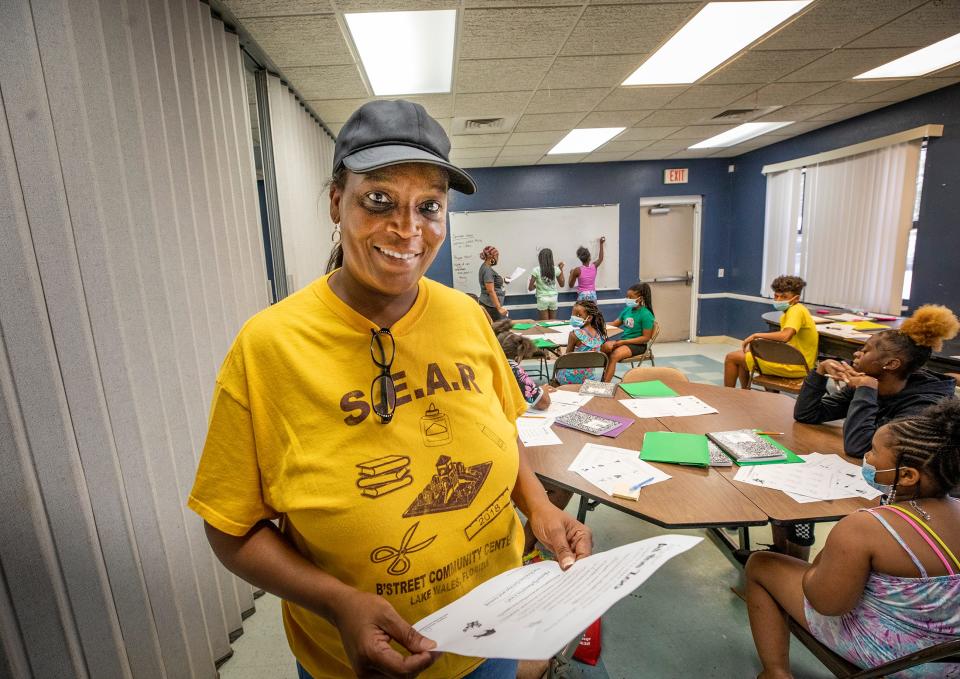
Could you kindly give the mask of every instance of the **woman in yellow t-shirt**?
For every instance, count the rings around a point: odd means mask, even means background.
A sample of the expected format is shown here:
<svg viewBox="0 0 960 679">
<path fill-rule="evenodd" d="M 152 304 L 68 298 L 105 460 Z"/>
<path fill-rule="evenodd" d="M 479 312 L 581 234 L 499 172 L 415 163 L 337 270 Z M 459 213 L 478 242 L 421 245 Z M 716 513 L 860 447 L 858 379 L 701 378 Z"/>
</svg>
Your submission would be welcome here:
<svg viewBox="0 0 960 679">
<path fill-rule="evenodd" d="M 479 307 L 465 295 L 423 277 L 446 237 L 447 189 L 474 193 L 474 180 L 448 161 L 449 141 L 441 126 L 417 103 L 381 100 L 363 105 L 342 127 L 336 143 L 329 209 L 338 237 L 330 273 L 250 319 L 238 334 L 217 378 L 206 441 L 188 505 L 203 518 L 212 550 L 230 571 L 283 599 L 283 625 L 301 677 L 403 676 L 514 679 L 518 663 L 431 652 L 436 645 L 410 626 L 485 581 L 520 564 L 524 533 L 513 505 L 519 508 L 564 569 L 593 550 L 590 529 L 553 505 L 517 447 L 515 419 L 527 408 L 503 352 Z"/>
<path fill-rule="evenodd" d="M 799 350 L 807 363 L 806 367 L 760 361 L 762 373 L 787 377 L 804 377 L 816 362 L 819 337 L 815 322 L 807 308 L 799 303 L 800 295 L 806 284 L 802 278 L 795 276 L 779 276 L 770 284 L 774 294 L 773 306 L 784 314 L 780 318 L 781 330 L 752 334 L 742 341 L 742 350 L 728 353 L 725 359 L 724 370 L 724 384 L 728 387 L 735 387 L 739 379 L 741 388 L 750 389 L 750 376 L 754 366 L 754 358 L 749 350 L 750 343 L 756 339 L 766 339 L 787 343 Z"/>
</svg>

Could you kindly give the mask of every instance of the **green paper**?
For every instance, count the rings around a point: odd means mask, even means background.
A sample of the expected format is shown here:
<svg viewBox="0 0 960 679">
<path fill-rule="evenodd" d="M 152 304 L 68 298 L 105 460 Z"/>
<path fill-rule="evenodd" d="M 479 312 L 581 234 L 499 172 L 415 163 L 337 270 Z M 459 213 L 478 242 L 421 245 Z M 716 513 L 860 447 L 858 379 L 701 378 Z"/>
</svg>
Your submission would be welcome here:
<svg viewBox="0 0 960 679">
<path fill-rule="evenodd" d="M 549 340 L 543 339 L 535 339 L 533 343 L 535 347 L 542 348 L 556 348 L 558 345 L 553 342 Z"/>
<path fill-rule="evenodd" d="M 542 321 L 536 324 L 542 327 L 549 327 L 563 325 L 567 323 L 567 321 L 558 320 L 556 321 Z"/>
<path fill-rule="evenodd" d="M 803 459 L 792 451 L 787 448 L 777 441 L 766 435 L 759 436 L 785 452 L 787 459 L 783 460 L 762 460 L 756 461 L 740 462 L 733 460 L 738 466 L 749 466 L 777 464 L 804 463 Z"/>
<path fill-rule="evenodd" d="M 512 326 L 512 330 L 526 330 L 534 327 L 534 323 L 517 323 Z"/>
<path fill-rule="evenodd" d="M 674 397 L 679 394 L 660 380 L 650 380 L 650 381 L 626 383 L 621 383 L 620 386 L 626 393 L 635 398 L 664 397 Z"/>
<path fill-rule="evenodd" d="M 705 467 L 709 466 L 710 458 L 707 440 L 705 435 L 673 432 L 646 432 L 643 439 L 643 447 L 640 453 L 640 459 L 649 462 L 657 462 L 689 465 Z"/>
</svg>

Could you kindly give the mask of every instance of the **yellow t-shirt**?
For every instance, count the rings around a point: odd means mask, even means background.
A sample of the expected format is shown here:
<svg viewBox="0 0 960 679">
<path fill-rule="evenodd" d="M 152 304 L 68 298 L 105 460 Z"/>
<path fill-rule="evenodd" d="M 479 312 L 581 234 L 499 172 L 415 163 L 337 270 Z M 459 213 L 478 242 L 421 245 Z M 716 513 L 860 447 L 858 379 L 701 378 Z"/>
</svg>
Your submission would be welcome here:
<svg viewBox="0 0 960 679">
<path fill-rule="evenodd" d="M 812 316 L 807 308 L 799 302 L 790 306 L 782 315 L 780 319 L 781 329 L 792 328 L 796 331 L 794 335 L 788 342 L 802 353 L 807 363 L 808 369 L 797 366 L 760 360 L 760 367 L 763 373 L 773 375 L 788 377 L 803 377 L 815 365 L 818 351 L 819 334 Z M 748 370 L 753 370 L 753 356 L 747 353 Z"/>
<path fill-rule="evenodd" d="M 249 320 L 235 340 L 217 379 L 207 438 L 188 506 L 220 531 L 241 537 L 259 520 L 282 517 L 281 529 L 308 560 L 352 587 L 384 596 L 410 624 L 458 598 L 491 577 L 520 564 L 523 535 L 510 498 L 519 471 L 515 419 L 527 408 L 506 360 L 479 306 L 461 293 L 422 278 L 413 308 L 391 328 L 397 347 L 392 370 L 399 402 L 392 422 L 382 425 L 369 406 L 369 388 L 379 371 L 369 355 L 373 324 L 333 294 L 326 276 Z M 283 617 L 288 641 L 295 656 L 315 679 L 353 676 L 336 628 L 310 611 L 284 600 Z M 422 677 L 460 677 L 474 670 L 480 659 L 444 654 Z"/>
</svg>

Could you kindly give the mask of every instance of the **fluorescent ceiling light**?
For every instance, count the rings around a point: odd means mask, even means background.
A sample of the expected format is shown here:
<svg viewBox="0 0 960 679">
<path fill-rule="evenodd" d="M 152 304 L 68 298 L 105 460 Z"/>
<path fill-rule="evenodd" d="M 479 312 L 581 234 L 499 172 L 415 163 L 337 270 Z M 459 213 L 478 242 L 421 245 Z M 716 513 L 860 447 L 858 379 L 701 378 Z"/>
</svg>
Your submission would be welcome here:
<svg viewBox="0 0 960 679">
<path fill-rule="evenodd" d="M 450 92 L 451 88 L 456 20 L 456 10 L 412 11 L 353 13 L 344 15 L 372 89 L 376 96 Z"/>
<path fill-rule="evenodd" d="M 547 153 L 548 155 L 582 153 L 588 153 L 601 146 L 623 131 L 626 127 L 612 127 L 608 128 L 585 128 L 575 129 L 570 132 L 562 139 Z"/>
<path fill-rule="evenodd" d="M 960 61 L 960 33 L 911 53 L 871 70 L 856 76 L 854 79 L 904 78 L 908 77 L 921 76 Z"/>
<path fill-rule="evenodd" d="M 710 2 L 621 84 L 625 85 L 659 85 L 692 83 L 783 22 L 808 5 L 811 0 L 772 0 L 743 2 Z"/>
<path fill-rule="evenodd" d="M 690 149 L 719 148 L 732 146 L 761 135 L 788 125 L 793 124 L 794 120 L 786 122 L 754 122 L 742 124 L 734 128 L 689 147 Z"/>
</svg>

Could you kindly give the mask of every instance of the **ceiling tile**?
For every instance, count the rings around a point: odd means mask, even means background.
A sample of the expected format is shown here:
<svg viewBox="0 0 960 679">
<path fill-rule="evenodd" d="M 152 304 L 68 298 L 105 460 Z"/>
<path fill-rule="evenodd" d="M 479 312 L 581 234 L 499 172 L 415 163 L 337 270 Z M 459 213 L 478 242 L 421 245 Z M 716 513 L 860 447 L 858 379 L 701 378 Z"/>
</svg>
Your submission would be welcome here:
<svg viewBox="0 0 960 679">
<path fill-rule="evenodd" d="M 576 7 L 560 7 L 547 11 L 531 8 L 468 9 L 463 12 L 460 46 L 460 59 L 553 56 L 558 52 L 565 36 L 570 32 L 581 10 Z"/>
<path fill-rule="evenodd" d="M 672 125 L 681 126 L 695 124 L 710 124 L 713 117 L 723 112 L 724 108 L 713 108 L 709 109 L 684 109 L 656 110 L 642 121 L 645 126 L 667 126 Z"/>
<path fill-rule="evenodd" d="M 845 104 L 857 102 L 871 96 L 876 95 L 895 86 L 899 81 L 845 81 L 824 90 L 802 100 L 801 104 Z M 888 97 L 877 101 L 892 101 Z"/>
<path fill-rule="evenodd" d="M 453 107 L 454 97 L 450 94 L 424 94 L 422 95 L 404 95 L 403 99 L 422 105 L 433 118 L 446 118 L 453 117 Z M 380 97 L 384 99 L 394 99 L 397 97 Z"/>
<path fill-rule="evenodd" d="M 488 157 L 486 158 L 478 158 L 468 159 L 462 162 L 457 161 L 463 168 L 491 167 L 496 157 Z"/>
<path fill-rule="evenodd" d="M 830 86 L 830 82 L 816 82 L 812 83 L 772 83 L 761 88 L 737 101 L 730 104 L 730 108 L 755 108 L 778 105 L 788 105 L 822 90 Z"/>
<path fill-rule="evenodd" d="M 732 102 L 745 96 L 759 88 L 756 84 L 730 84 L 728 85 L 694 85 L 664 106 L 668 109 L 700 108 L 715 107 L 725 107 Z"/>
<path fill-rule="evenodd" d="M 541 165 L 548 164 L 563 164 L 576 163 L 580 162 L 586 158 L 588 154 L 561 154 L 559 155 L 545 156 L 537 163 Z"/>
<path fill-rule="evenodd" d="M 825 50 L 751 50 L 741 55 L 734 61 L 724 66 L 701 83 L 709 85 L 747 83 L 770 83 L 802 67 L 827 53 Z"/>
<path fill-rule="evenodd" d="M 793 136 L 803 134 L 830 124 L 829 122 L 819 121 L 807 121 L 795 123 L 778 130 L 776 131 Z"/>
<path fill-rule="evenodd" d="M 225 5 L 236 18 L 241 19 L 252 17 L 283 16 L 290 16 L 310 14 L 332 14 L 329 0 L 224 0 Z"/>
<path fill-rule="evenodd" d="M 356 99 L 322 100 L 312 99 L 308 99 L 307 102 L 316 112 L 324 122 L 328 124 L 345 122 L 354 111 L 370 99 L 365 99 L 360 98 Z"/>
<path fill-rule="evenodd" d="M 503 133 L 501 134 L 483 134 L 461 135 L 454 135 L 451 140 L 452 146 L 457 149 L 491 147 L 501 147 L 506 141 L 510 133 Z"/>
<path fill-rule="evenodd" d="M 660 127 L 637 127 L 626 130 L 618 136 L 618 140 L 659 140 L 667 137 L 681 128 L 670 126 L 662 126 Z"/>
<path fill-rule="evenodd" d="M 781 81 L 787 82 L 839 81 L 845 80 L 895 59 L 909 52 L 909 48 L 882 48 L 880 49 L 843 49 L 837 50 L 784 77 Z"/>
<path fill-rule="evenodd" d="M 504 93 L 464 94 L 457 94 L 454 106 L 454 117 L 500 116 L 510 114 L 522 113 L 532 92 L 506 92 Z"/>
<path fill-rule="evenodd" d="M 655 141 L 648 146 L 647 149 L 668 152 L 674 152 L 685 149 L 692 144 L 689 140 L 684 140 L 667 139 Z"/>
<path fill-rule="evenodd" d="M 859 38 L 848 46 L 853 47 L 922 47 L 935 43 L 960 31 L 960 2 L 949 1 L 929 2 Z"/>
<path fill-rule="evenodd" d="M 542 88 L 559 89 L 584 88 L 595 86 L 612 87 L 621 84 L 640 62 L 642 56 L 634 54 L 622 55 L 572 57 L 561 57 L 557 58 L 542 84 Z"/>
<path fill-rule="evenodd" d="M 709 157 L 713 153 L 714 149 L 685 149 L 674 153 L 669 156 L 670 159 L 689 159 Z"/>
<path fill-rule="evenodd" d="M 595 109 L 603 111 L 628 110 L 646 110 L 655 109 L 663 106 L 688 88 L 687 85 L 681 86 L 655 87 L 618 87 L 599 103 Z"/>
<path fill-rule="evenodd" d="M 485 147 L 481 148 L 456 148 L 452 149 L 450 156 L 452 160 L 456 158 L 456 162 L 469 159 L 478 158 L 495 157 L 499 152 L 499 147 Z"/>
<path fill-rule="evenodd" d="M 323 99 L 333 96 L 346 98 L 367 96 L 367 92 L 356 65 L 337 65 L 335 66 L 309 67 L 289 67 L 284 69 L 284 73 L 305 100 L 318 99 Z"/>
<path fill-rule="evenodd" d="M 926 77 L 960 77 L 960 65 L 953 66 L 934 72 Z"/>
<path fill-rule="evenodd" d="M 718 125 L 698 125 L 685 127 L 669 135 L 668 138 L 672 139 L 695 140 L 704 140 L 736 127 L 737 125 L 722 124 Z"/>
<path fill-rule="evenodd" d="M 584 114 L 575 111 L 574 113 L 543 114 L 525 114 L 520 120 L 515 129 L 518 132 L 531 132 L 549 130 L 563 130 L 568 131 L 575 128 Z"/>
<path fill-rule="evenodd" d="M 533 7 L 575 5 L 579 6 L 583 4 L 583 0 L 511 0 L 508 2 L 504 0 L 465 0 L 464 5 L 468 8 L 478 8 L 501 7 L 509 4 L 511 6 L 524 7 L 528 6 Z"/>
<path fill-rule="evenodd" d="M 578 127 L 630 127 L 647 116 L 651 111 L 605 111 L 589 113 L 578 123 Z"/>
<path fill-rule="evenodd" d="M 648 53 L 653 51 L 664 41 L 696 11 L 700 2 L 670 4 L 588 7 L 585 11 L 564 45 L 561 55 L 589 55 L 627 53 Z"/>
<path fill-rule="evenodd" d="M 331 0 L 338 10 L 345 12 L 388 11 L 410 11 L 425 10 L 452 9 L 452 3 L 448 0 Z"/>
<path fill-rule="evenodd" d="M 499 157 L 511 156 L 516 157 L 520 156 L 524 157 L 535 156 L 538 158 L 548 152 L 555 144 L 537 144 L 533 145 L 504 146 L 501 150 Z"/>
<path fill-rule="evenodd" d="M 894 81 L 903 83 L 892 88 L 871 96 L 860 98 L 864 102 L 879 102 L 883 101 L 896 102 L 911 98 L 960 82 L 960 78 L 925 77 L 906 82 Z"/>
<path fill-rule="evenodd" d="M 610 152 L 603 151 L 601 152 L 595 152 L 588 155 L 584 162 L 612 162 L 624 160 L 632 153 L 630 151 Z"/>
<path fill-rule="evenodd" d="M 500 155 L 493 164 L 493 166 L 522 166 L 535 165 L 543 156 L 543 154 L 535 154 L 537 155 L 515 156 L 510 156 Z"/>
<path fill-rule="evenodd" d="M 668 152 L 661 150 L 650 149 L 637 152 L 628 156 L 627 160 L 633 161 L 656 160 L 660 160 L 666 158 Z"/>
<path fill-rule="evenodd" d="M 552 62 L 550 57 L 536 58 L 467 60 L 460 60 L 456 83 L 456 91 L 465 93 L 532 90 L 538 86 Z"/>
<path fill-rule="evenodd" d="M 619 136 L 599 148 L 596 152 L 622 152 L 629 154 L 649 147 L 654 142 L 651 140 L 622 140 Z"/>
<path fill-rule="evenodd" d="M 552 131 L 524 132 L 514 132 L 507 142 L 507 146 L 519 146 L 544 144 L 552 146 L 562 138 L 566 134 L 566 130 L 554 130 Z"/>
<path fill-rule="evenodd" d="M 306 16 L 271 18 L 247 19 L 242 23 L 262 49 L 266 52 L 277 66 L 284 69 L 289 66 L 309 66 L 354 64 L 353 58 L 334 15 Z"/>
<path fill-rule="evenodd" d="M 838 48 L 896 17 L 927 0 L 833 0 L 818 3 L 754 48 L 764 50 L 801 49 L 829 49 Z"/>
<path fill-rule="evenodd" d="M 609 88 L 581 88 L 579 89 L 540 89 L 534 95 L 527 108 L 526 113 L 539 113 L 584 112 L 592 110 L 601 99 L 609 92 Z"/>
<path fill-rule="evenodd" d="M 890 105 L 887 101 L 879 103 L 857 103 L 839 107 L 820 115 L 811 117 L 810 120 L 817 121 L 839 121 L 858 116 L 871 111 Z"/>
<path fill-rule="evenodd" d="M 761 117 L 756 118 L 756 121 L 771 122 L 796 121 L 800 121 L 824 114 L 832 110 L 837 108 L 837 104 L 808 105 L 802 103 L 784 107 Z"/>
</svg>

